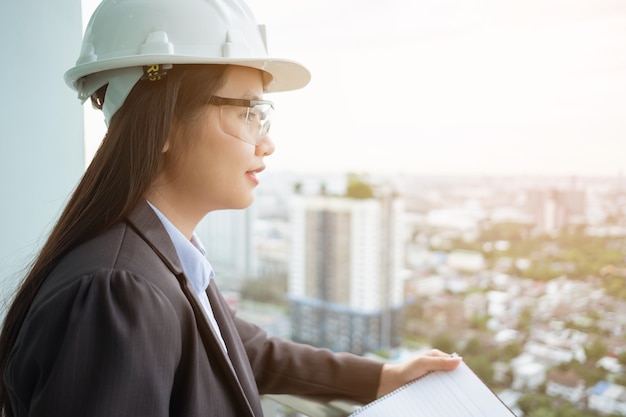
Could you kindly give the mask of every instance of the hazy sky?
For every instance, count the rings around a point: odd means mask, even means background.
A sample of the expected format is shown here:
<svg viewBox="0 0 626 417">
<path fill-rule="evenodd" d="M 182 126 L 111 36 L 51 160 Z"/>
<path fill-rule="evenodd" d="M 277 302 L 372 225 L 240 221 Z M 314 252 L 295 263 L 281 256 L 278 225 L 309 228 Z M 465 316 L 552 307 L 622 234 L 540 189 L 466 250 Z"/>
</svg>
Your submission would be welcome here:
<svg viewBox="0 0 626 417">
<path fill-rule="evenodd" d="M 626 170 L 626 2 L 620 0 L 420 0 L 248 0 L 260 23 L 267 24 L 270 54 L 298 60 L 312 70 L 312 82 L 301 91 L 267 95 L 276 102 L 277 111 L 271 133 L 278 151 L 266 161 L 270 171 L 319 171 L 394 172 L 436 174 L 616 175 Z"/>
</svg>

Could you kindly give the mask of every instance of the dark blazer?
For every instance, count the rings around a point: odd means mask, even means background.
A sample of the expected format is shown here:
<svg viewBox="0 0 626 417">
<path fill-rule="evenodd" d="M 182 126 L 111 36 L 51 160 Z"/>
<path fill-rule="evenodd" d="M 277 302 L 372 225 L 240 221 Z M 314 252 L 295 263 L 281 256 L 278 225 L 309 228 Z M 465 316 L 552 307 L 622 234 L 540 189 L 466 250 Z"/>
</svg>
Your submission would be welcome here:
<svg viewBox="0 0 626 417">
<path fill-rule="evenodd" d="M 157 216 L 145 202 L 138 206 L 127 220 L 73 250 L 59 263 L 40 289 L 23 324 L 11 354 L 4 378 L 15 416 L 46 416 L 50 417 L 97 416 L 161 417 L 168 416 L 262 416 L 258 393 L 325 394 L 351 398 L 364 402 L 374 400 L 382 367 L 380 363 L 350 354 L 340 354 L 267 336 L 260 328 L 237 317 L 219 293 L 213 280 L 207 292 L 228 351 L 224 352 L 185 276 L 171 240 Z"/>
</svg>

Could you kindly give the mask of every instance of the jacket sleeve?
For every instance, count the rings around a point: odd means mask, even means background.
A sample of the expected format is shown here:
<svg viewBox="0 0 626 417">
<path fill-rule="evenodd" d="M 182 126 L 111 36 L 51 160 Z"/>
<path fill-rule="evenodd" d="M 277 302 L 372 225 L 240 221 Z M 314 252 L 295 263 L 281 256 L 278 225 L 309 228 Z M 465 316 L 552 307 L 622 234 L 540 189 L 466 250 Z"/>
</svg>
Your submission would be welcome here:
<svg viewBox="0 0 626 417">
<path fill-rule="evenodd" d="M 363 402 L 369 402 L 375 400 L 383 363 L 348 353 L 334 353 L 327 349 L 322 349 L 273 337 L 268 338 L 266 333 L 256 325 L 234 316 L 234 320 L 247 352 L 261 394 L 330 395 L 339 398 L 348 398 Z"/>
<path fill-rule="evenodd" d="M 12 352 L 5 379 L 17 415 L 60 417 L 74 416 L 161 417 L 169 416 L 169 402 L 178 359 L 181 355 L 180 336 L 181 331 L 171 304 L 156 287 L 138 277 L 122 271 L 103 270 L 74 281 L 71 285 L 56 292 L 53 297 L 38 304 L 35 310 L 29 313 Z"/>
</svg>

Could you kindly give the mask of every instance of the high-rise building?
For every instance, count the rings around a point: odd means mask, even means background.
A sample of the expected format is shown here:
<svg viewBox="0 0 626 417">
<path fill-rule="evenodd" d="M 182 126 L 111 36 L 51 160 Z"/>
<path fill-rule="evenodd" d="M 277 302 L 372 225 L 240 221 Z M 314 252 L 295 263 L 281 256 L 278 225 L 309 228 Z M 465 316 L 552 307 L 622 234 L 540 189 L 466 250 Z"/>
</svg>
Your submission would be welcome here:
<svg viewBox="0 0 626 417">
<path fill-rule="evenodd" d="M 292 234 L 289 280 L 289 297 L 292 325 L 292 338 L 297 341 L 341 351 L 348 351 L 359 354 L 400 345 L 401 339 L 403 292 L 403 281 L 402 277 L 404 245 L 403 222 L 404 205 L 402 200 L 393 196 L 391 192 L 386 192 L 382 197 L 361 199 L 325 196 L 295 196 L 291 210 Z"/>
<path fill-rule="evenodd" d="M 244 210 L 222 210 L 209 213 L 199 224 L 196 231 L 206 250 L 208 259 L 214 269 L 221 288 L 237 290 L 246 280 L 257 277 L 257 260 L 253 245 L 253 235 L 252 231 L 255 215 L 253 206 Z"/>
<path fill-rule="evenodd" d="M 526 191 L 527 209 L 535 224 L 535 233 L 555 233 L 570 225 L 579 223 L 584 217 L 586 196 L 584 190 L 574 189 L 535 189 Z"/>
</svg>

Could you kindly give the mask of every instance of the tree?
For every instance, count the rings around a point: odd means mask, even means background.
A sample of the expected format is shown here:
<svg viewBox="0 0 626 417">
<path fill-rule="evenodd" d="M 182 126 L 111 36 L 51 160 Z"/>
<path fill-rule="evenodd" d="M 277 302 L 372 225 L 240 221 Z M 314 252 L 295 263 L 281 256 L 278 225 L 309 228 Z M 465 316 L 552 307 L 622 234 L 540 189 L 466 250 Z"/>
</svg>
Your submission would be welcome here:
<svg viewBox="0 0 626 417">
<path fill-rule="evenodd" d="M 523 347 L 520 343 L 515 341 L 511 341 L 504 346 L 499 352 L 499 359 L 507 362 L 520 355 L 523 351 Z"/>
<path fill-rule="evenodd" d="M 265 303 L 278 304 L 285 304 L 286 282 L 286 277 L 266 277 L 264 278 L 249 280 L 245 282 L 241 290 L 241 294 L 242 298 Z"/>
<path fill-rule="evenodd" d="M 494 375 L 492 363 L 488 357 L 484 355 L 476 356 L 471 356 L 469 357 L 464 355 L 464 360 L 467 364 L 480 378 L 487 386 L 492 386 L 494 383 Z"/>
<path fill-rule="evenodd" d="M 540 407 L 542 408 L 535 409 L 531 411 L 528 413 L 528 417 L 559 417 L 559 416 L 556 411 L 550 408 Z"/>
<path fill-rule="evenodd" d="M 374 197 L 374 194 L 371 185 L 367 183 L 359 178 L 355 176 L 349 176 L 346 192 L 346 197 L 350 198 L 359 199 L 369 199 Z"/>
<path fill-rule="evenodd" d="M 471 337 L 467 342 L 463 350 L 463 356 L 470 356 L 479 355 L 483 349 L 482 350 L 482 345 L 478 337 Z"/>
<path fill-rule="evenodd" d="M 528 394 L 519 398 L 517 403 L 519 407 L 524 413 L 524 415 L 530 415 L 531 411 L 542 409 L 550 409 L 552 401 L 550 397 L 542 394 Z"/>
<path fill-rule="evenodd" d="M 531 325 L 533 314 L 532 310 L 529 308 L 524 308 L 520 313 L 518 320 L 518 330 L 523 333 L 525 334 L 529 333 Z"/>
<path fill-rule="evenodd" d="M 588 361 L 596 362 L 607 354 L 608 350 L 605 344 L 602 339 L 597 338 L 589 345 L 585 346 L 585 351 Z"/>
<path fill-rule="evenodd" d="M 455 340 L 449 335 L 446 333 L 440 333 L 433 338 L 432 345 L 435 348 L 449 353 L 456 352 L 457 348 Z"/>
</svg>

